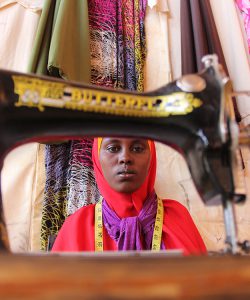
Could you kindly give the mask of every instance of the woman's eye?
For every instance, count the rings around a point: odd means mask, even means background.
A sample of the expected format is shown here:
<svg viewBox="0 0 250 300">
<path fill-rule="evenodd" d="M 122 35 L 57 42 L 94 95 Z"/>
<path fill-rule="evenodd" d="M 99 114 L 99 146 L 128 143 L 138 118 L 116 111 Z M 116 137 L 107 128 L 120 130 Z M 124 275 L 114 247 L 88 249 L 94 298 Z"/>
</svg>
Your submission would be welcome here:
<svg viewBox="0 0 250 300">
<path fill-rule="evenodd" d="M 111 152 L 112 153 L 117 153 L 120 149 L 120 147 L 115 145 L 111 145 L 107 147 L 107 151 Z"/>
<path fill-rule="evenodd" d="M 132 151 L 138 153 L 142 153 L 144 151 L 144 147 L 140 145 L 136 146 L 133 146 Z"/>
</svg>

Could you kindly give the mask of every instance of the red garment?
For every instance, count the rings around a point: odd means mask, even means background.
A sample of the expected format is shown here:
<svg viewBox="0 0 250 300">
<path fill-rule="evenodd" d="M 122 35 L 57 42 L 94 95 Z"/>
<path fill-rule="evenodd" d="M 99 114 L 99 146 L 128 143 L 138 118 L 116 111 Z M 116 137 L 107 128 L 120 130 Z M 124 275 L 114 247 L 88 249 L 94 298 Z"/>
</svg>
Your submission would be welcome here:
<svg viewBox="0 0 250 300">
<path fill-rule="evenodd" d="M 206 248 L 202 239 L 189 213 L 185 207 L 176 201 L 167 199 L 163 200 L 164 210 L 163 230 L 162 237 L 166 249 L 182 249 L 185 254 L 201 254 L 206 253 Z M 141 187 L 136 191 L 130 195 L 117 192 L 110 188 L 103 175 L 98 157 L 98 143 L 96 138 L 93 147 L 93 160 L 96 179 L 100 192 L 107 202 L 109 206 L 113 209 L 120 218 L 135 216 L 140 212 L 147 194 L 153 191 L 156 171 L 156 156 L 154 143 L 150 141 L 151 158 L 149 170 L 147 177 Z M 82 208 L 66 220 L 58 235 L 53 247 L 52 251 L 95 251 L 95 245 L 94 229 L 95 225 L 95 205 L 90 205 Z M 117 250 L 116 242 L 109 237 L 104 225 L 103 228 L 103 236 L 104 250 Z"/>
</svg>

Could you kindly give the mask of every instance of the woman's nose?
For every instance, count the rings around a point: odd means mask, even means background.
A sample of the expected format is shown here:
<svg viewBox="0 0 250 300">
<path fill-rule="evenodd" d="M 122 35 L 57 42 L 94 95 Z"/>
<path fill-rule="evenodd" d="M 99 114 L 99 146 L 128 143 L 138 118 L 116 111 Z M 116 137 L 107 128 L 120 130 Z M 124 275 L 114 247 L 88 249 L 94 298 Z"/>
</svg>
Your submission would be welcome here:
<svg viewBox="0 0 250 300">
<path fill-rule="evenodd" d="M 133 160 L 131 153 L 129 149 L 123 149 L 120 154 L 119 157 L 119 163 L 122 164 L 131 164 Z"/>
</svg>

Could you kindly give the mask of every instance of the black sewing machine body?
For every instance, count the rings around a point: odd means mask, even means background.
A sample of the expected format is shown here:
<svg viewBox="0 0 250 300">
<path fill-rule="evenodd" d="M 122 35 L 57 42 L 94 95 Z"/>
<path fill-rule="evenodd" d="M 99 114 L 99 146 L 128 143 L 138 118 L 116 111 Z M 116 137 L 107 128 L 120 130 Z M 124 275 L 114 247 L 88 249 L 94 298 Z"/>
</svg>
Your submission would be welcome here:
<svg viewBox="0 0 250 300">
<path fill-rule="evenodd" d="M 227 95 L 228 81 L 219 70 L 218 64 L 215 60 L 208 57 L 204 71 L 199 74 L 187 75 L 157 90 L 146 93 L 134 93 L 126 91 L 117 91 L 46 77 L 40 77 L 32 75 L 5 71 L 0 71 L 0 150 L 2 162 L 7 151 L 16 145 L 30 141 L 46 142 L 57 140 L 64 140 L 86 136 L 136 136 L 154 139 L 162 142 L 178 150 L 186 160 L 196 187 L 205 204 L 209 205 L 222 204 L 228 201 L 239 201 L 244 199 L 244 195 L 235 193 L 232 162 L 232 142 L 231 125 L 234 121 L 227 110 L 228 100 Z"/>
</svg>

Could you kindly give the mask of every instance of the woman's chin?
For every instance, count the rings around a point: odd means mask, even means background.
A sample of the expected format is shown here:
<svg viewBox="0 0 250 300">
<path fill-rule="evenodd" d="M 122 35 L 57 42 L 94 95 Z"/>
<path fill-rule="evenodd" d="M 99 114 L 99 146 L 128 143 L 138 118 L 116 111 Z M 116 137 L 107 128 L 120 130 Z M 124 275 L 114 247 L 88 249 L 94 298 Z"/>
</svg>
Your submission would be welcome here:
<svg viewBox="0 0 250 300">
<path fill-rule="evenodd" d="M 136 184 L 136 186 L 130 182 L 123 182 L 119 184 L 120 185 L 116 187 L 113 189 L 117 192 L 121 193 L 130 194 L 136 191 L 139 188 Z"/>
</svg>

